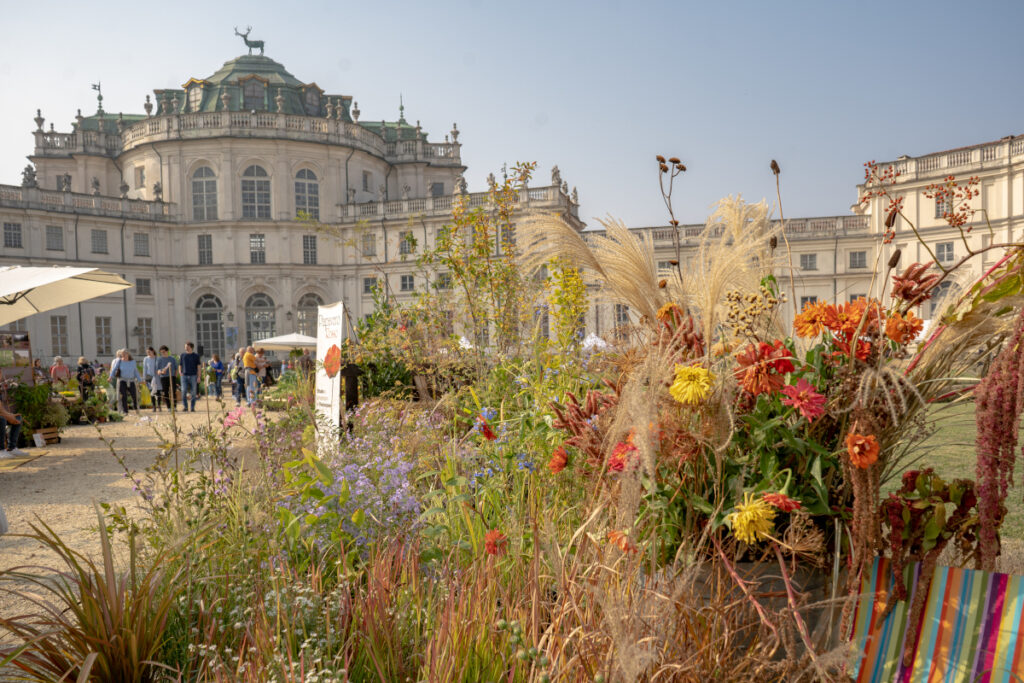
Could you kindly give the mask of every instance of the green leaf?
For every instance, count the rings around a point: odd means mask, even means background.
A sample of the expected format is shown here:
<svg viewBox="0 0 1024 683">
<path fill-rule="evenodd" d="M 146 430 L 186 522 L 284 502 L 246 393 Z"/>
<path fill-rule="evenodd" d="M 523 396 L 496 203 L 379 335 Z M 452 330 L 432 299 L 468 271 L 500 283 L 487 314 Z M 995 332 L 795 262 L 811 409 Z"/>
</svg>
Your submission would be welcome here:
<svg viewBox="0 0 1024 683">
<path fill-rule="evenodd" d="M 358 509 L 351 515 L 351 520 L 357 527 L 361 527 L 365 521 L 365 515 L 362 509 Z"/>
</svg>

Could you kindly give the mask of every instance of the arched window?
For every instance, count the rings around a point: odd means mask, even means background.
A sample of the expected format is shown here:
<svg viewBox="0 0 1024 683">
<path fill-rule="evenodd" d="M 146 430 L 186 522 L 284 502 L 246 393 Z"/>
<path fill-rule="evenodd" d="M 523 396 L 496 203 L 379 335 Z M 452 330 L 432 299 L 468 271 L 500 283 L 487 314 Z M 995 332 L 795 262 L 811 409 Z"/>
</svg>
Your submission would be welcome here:
<svg viewBox="0 0 1024 683">
<path fill-rule="evenodd" d="M 933 289 L 931 293 L 931 298 L 929 302 L 928 315 L 929 319 L 934 319 L 937 315 L 943 313 L 939 308 L 940 304 L 944 308 L 950 304 L 958 289 L 951 281 L 945 280 Z"/>
<path fill-rule="evenodd" d="M 248 346 L 259 340 L 275 336 L 276 324 L 275 306 L 271 297 L 263 292 L 251 295 L 245 304 L 246 342 Z"/>
<path fill-rule="evenodd" d="M 243 102 L 245 111 L 262 111 L 266 109 L 265 100 L 265 84 L 261 81 L 255 78 L 251 78 L 245 82 L 243 89 Z"/>
<path fill-rule="evenodd" d="M 314 87 L 310 87 L 305 90 L 305 111 L 308 116 L 320 116 L 320 101 L 321 103 L 320 91 Z"/>
<path fill-rule="evenodd" d="M 313 337 L 317 337 L 317 325 L 318 307 L 324 304 L 321 297 L 313 293 L 307 293 L 299 299 L 297 306 L 297 333 Z"/>
<path fill-rule="evenodd" d="M 217 220 L 217 187 L 216 176 L 211 168 L 204 166 L 194 172 L 192 178 L 192 188 L 193 220 L 199 221 Z"/>
<path fill-rule="evenodd" d="M 295 185 L 295 193 L 296 215 L 303 211 L 315 220 L 319 220 L 319 197 L 317 177 L 314 172 L 308 169 L 301 169 L 296 176 Z"/>
<path fill-rule="evenodd" d="M 202 105 L 203 91 L 202 86 L 195 84 L 190 87 L 188 91 L 188 110 L 191 112 L 196 112 L 200 111 Z"/>
<path fill-rule="evenodd" d="M 199 298 L 196 304 L 196 331 L 195 336 L 197 346 L 202 348 L 205 356 L 210 357 L 215 352 L 223 358 L 225 346 L 224 341 L 223 308 L 221 300 L 212 294 L 205 294 Z"/>
<path fill-rule="evenodd" d="M 241 183 L 242 205 L 242 219 L 270 219 L 270 183 L 268 175 L 262 167 L 257 165 L 251 165 L 244 171 Z"/>
</svg>

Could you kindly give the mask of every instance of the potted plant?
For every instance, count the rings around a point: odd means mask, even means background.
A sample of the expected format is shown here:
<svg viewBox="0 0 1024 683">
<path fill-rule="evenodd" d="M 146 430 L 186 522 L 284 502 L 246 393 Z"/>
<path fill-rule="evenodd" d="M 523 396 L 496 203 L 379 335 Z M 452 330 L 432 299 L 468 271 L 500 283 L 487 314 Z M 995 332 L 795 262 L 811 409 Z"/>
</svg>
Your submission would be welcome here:
<svg viewBox="0 0 1024 683">
<path fill-rule="evenodd" d="M 68 424 L 69 418 L 68 412 L 60 402 L 51 400 L 49 386 L 44 384 L 36 386 L 20 385 L 11 390 L 11 400 L 15 411 L 22 416 L 24 427 L 26 433 L 40 433 L 46 443 L 56 443 L 60 441 L 59 432 Z"/>
</svg>

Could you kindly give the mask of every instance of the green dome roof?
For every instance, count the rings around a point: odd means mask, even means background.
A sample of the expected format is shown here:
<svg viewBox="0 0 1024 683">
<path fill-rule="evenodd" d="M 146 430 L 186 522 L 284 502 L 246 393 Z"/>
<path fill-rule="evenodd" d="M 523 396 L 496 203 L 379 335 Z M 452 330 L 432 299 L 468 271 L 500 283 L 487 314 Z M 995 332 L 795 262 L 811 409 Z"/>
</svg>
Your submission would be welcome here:
<svg viewBox="0 0 1024 683">
<path fill-rule="evenodd" d="M 205 81 L 212 84 L 220 84 L 225 83 L 236 84 L 240 77 L 255 75 L 265 79 L 271 85 L 281 86 L 302 87 L 304 84 L 287 71 L 283 65 L 267 57 L 260 55 L 244 55 L 228 61 L 216 72 Z"/>
</svg>

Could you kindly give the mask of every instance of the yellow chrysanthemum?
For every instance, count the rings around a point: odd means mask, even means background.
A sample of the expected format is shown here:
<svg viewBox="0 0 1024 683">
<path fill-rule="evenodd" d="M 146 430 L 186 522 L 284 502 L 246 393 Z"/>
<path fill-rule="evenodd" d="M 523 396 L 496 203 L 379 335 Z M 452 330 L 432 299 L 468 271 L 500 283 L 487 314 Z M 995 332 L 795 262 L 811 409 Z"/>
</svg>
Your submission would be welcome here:
<svg viewBox="0 0 1024 683">
<path fill-rule="evenodd" d="M 705 399 L 711 391 L 713 376 L 707 369 L 697 366 L 675 365 L 675 378 L 669 389 L 671 396 L 682 404 L 696 405 Z"/>
<path fill-rule="evenodd" d="M 727 517 L 731 524 L 734 536 L 743 543 L 752 544 L 759 540 L 767 539 L 774 529 L 773 521 L 777 510 L 761 497 L 753 498 L 750 493 L 746 491 L 743 503 L 737 505 L 736 510 Z"/>
</svg>

